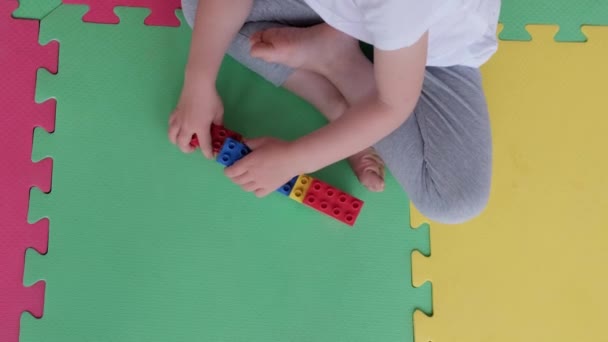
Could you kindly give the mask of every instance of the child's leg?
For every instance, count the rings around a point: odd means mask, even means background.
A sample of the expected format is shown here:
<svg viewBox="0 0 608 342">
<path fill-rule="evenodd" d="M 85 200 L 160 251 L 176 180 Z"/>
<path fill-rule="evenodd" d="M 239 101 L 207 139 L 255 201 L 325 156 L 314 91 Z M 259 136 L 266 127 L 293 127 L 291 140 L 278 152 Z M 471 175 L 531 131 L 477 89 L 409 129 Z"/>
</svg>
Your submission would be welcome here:
<svg viewBox="0 0 608 342">
<path fill-rule="evenodd" d="M 257 32 L 276 27 L 309 27 L 324 22 L 303 0 L 256 0 L 251 13 L 246 23 L 227 51 L 229 55 L 242 64 L 277 86 L 283 86 L 309 102 L 321 112 L 329 120 L 333 120 L 341 115 L 345 110 L 347 106 L 345 99 L 335 86 L 324 77 L 315 73 L 303 70 L 297 70 L 286 65 L 278 63 L 272 63 L 250 56 L 250 37 Z M 361 183 L 373 191 L 381 191 L 384 186 L 384 164 L 371 147 L 347 159 Z M 182 0 L 182 6 L 185 18 L 189 25 L 193 26 L 198 0 Z"/>
<path fill-rule="evenodd" d="M 334 121 L 344 113 L 348 107 L 348 102 L 336 87 L 325 77 L 317 73 L 301 69 L 296 69 L 294 73 L 287 79 L 283 86 L 287 89 L 306 100 L 314 106 L 330 121 Z M 384 188 L 384 179 L 385 171 L 384 163 L 373 147 L 370 147 L 352 156 L 347 159 L 351 167 L 361 183 L 368 189 L 372 191 L 382 191 Z"/>
<path fill-rule="evenodd" d="M 491 176 L 491 141 L 489 117 L 479 70 L 459 66 L 446 68 L 427 68 L 421 97 L 413 113 L 403 125 L 375 146 L 393 174 L 408 193 L 412 201 L 421 212 L 432 219 L 446 223 L 459 223 L 475 217 L 485 208 L 489 196 Z M 370 85 L 374 84 L 373 66 L 363 58 L 361 52 L 342 40 L 349 40 L 348 36 L 336 37 L 336 32 L 323 24 L 312 28 L 275 30 L 267 34 L 275 49 L 266 51 L 265 59 L 283 63 L 319 73 L 331 81 L 351 104 L 357 102 L 374 90 Z M 326 53 L 330 58 L 318 58 L 320 50 Z M 294 42 L 293 36 L 298 36 L 300 40 Z M 340 63 L 332 64 L 336 59 Z M 292 87 L 304 87 L 300 84 Z"/>
<path fill-rule="evenodd" d="M 437 221 L 445 223 L 460 223 L 478 216 L 486 207 L 490 192 L 492 168 L 492 142 L 489 116 L 480 73 L 478 69 L 456 66 L 444 68 L 427 68 L 422 95 L 412 115 L 405 124 L 382 141 L 378 143 L 376 147 L 396 178 L 407 190 L 415 206 L 425 215 Z"/>
<path fill-rule="evenodd" d="M 306 27 L 324 22 L 303 0 L 255 0 L 252 10 L 245 24 L 228 49 L 227 54 L 254 72 L 277 86 L 281 86 L 294 70 L 287 66 L 276 63 L 269 63 L 250 56 L 250 37 L 257 32 L 274 27 L 284 27 L 288 26 L 299 27 Z M 199 0 L 182 0 L 182 7 L 185 19 L 189 25 L 193 27 Z"/>
</svg>

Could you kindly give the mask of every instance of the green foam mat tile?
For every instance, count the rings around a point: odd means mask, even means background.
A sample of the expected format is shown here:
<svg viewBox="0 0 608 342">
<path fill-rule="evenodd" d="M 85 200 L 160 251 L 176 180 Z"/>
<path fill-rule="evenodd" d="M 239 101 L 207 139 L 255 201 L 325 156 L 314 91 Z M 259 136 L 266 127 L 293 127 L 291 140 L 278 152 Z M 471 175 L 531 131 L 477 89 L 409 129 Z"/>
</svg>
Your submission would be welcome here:
<svg viewBox="0 0 608 342">
<path fill-rule="evenodd" d="M 504 40 L 513 40 L 530 41 L 531 37 L 524 27 L 530 24 L 536 24 L 559 25 L 559 30 L 555 37 L 555 41 L 568 42 L 583 42 L 587 39 L 580 29 L 584 25 L 608 25 L 608 0 L 582 0 L 578 1 L 560 0 L 503 0 L 501 9 L 500 20 L 505 26 L 498 36 Z"/>
<path fill-rule="evenodd" d="M 43 18 L 59 6 L 61 5 L 62 0 L 13 0 L 19 2 L 19 6 L 17 10 L 12 15 L 17 18 L 37 19 L 39 20 Z"/>
<path fill-rule="evenodd" d="M 63 5 L 42 20 L 41 41 L 58 40 L 60 44 L 59 74 L 38 73 L 37 101 L 52 96 L 58 100 L 55 133 L 35 132 L 33 159 L 50 156 L 54 159 L 53 188 L 49 195 L 34 191 L 30 203 L 30 221 L 47 216 L 50 220 L 49 251 L 44 257 L 29 252 L 26 258 L 26 285 L 42 278 L 47 282 L 44 315 L 39 321 L 26 315 L 22 319 L 21 342 L 238 341 L 413 341 L 413 310 L 420 309 L 431 315 L 431 287 L 428 283 L 419 288 L 412 287 L 411 254 L 414 249 L 430 255 L 429 228 L 410 229 L 408 197 L 389 174 L 385 193 L 369 193 L 362 188 L 344 161 L 314 175 L 367 201 L 355 227 L 349 227 L 277 193 L 261 199 L 241 190 L 224 176 L 220 164 L 203 158 L 199 153 L 183 154 L 167 140 L 168 116 L 176 104 L 181 88 L 191 32 L 185 24 L 178 28 L 144 26 L 148 10 L 119 8 L 120 25 L 82 24 L 85 7 Z M 217 85 L 226 107 L 225 125 L 248 136 L 268 134 L 290 139 L 309 132 L 325 122 L 311 106 L 284 90 L 275 88 L 227 57 Z"/>
</svg>

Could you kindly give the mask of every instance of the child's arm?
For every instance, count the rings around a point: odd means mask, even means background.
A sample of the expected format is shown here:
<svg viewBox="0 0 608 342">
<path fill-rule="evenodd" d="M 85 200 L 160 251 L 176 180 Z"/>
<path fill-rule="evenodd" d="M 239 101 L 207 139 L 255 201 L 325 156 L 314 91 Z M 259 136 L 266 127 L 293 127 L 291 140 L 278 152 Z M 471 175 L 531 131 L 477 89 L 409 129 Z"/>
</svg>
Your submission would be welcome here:
<svg viewBox="0 0 608 342">
<path fill-rule="evenodd" d="M 186 73 L 189 77 L 185 82 L 204 82 L 214 84 L 222 61 L 231 42 L 242 27 L 252 8 L 253 0 L 199 0 L 195 24 L 193 30 L 191 48 Z"/>
<path fill-rule="evenodd" d="M 203 154 L 208 158 L 212 158 L 212 151 L 210 133 L 211 122 L 221 123 L 223 112 L 223 106 L 216 90 L 215 84 L 222 61 L 231 42 L 243 25 L 252 8 L 253 0 L 199 0 L 195 23 L 193 28 L 192 39 L 189 57 L 185 72 L 185 79 L 179 103 L 170 120 L 169 139 L 184 152 L 191 152 L 195 149 L 189 145 L 193 134 L 197 135 Z"/>
<path fill-rule="evenodd" d="M 266 196 L 285 183 L 295 175 L 306 173 L 311 173 L 363 150 L 384 138 L 406 121 L 417 104 L 421 92 L 426 63 L 427 49 L 427 33 L 419 41 L 410 47 L 395 51 L 375 51 L 374 63 L 377 92 L 371 97 L 352 107 L 338 119 L 320 129 L 293 142 L 286 142 L 270 138 L 253 139 L 245 142 L 253 149 L 252 153 L 225 170 L 226 175 L 246 191 L 253 192 L 259 197 Z"/>
<path fill-rule="evenodd" d="M 374 64 L 377 92 L 374 96 L 351 108 L 338 119 L 322 128 L 293 142 L 291 147 L 293 155 L 308 156 L 304 164 L 300 165 L 301 172 L 308 173 L 314 172 L 333 163 L 346 158 L 378 142 L 395 130 L 407 120 L 417 104 L 421 91 L 426 66 L 428 34 L 425 34 L 418 42 L 409 47 L 394 51 L 383 51 L 375 50 L 374 55 Z"/>
</svg>

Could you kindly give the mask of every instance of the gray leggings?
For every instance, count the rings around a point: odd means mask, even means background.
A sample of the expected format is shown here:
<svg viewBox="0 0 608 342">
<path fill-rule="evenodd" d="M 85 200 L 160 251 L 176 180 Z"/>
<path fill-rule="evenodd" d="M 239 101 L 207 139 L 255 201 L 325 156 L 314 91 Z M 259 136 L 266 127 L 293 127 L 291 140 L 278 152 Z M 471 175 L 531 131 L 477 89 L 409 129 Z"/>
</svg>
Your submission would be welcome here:
<svg viewBox="0 0 608 342">
<path fill-rule="evenodd" d="M 399 128 L 375 146 L 391 173 L 403 187 L 418 210 L 431 219 L 439 222 L 451 224 L 464 222 L 480 214 L 486 206 L 489 198 L 492 168 L 492 144 L 488 111 L 479 69 L 460 66 L 446 67 L 427 67 L 421 97 L 410 118 Z M 257 31 L 272 27 L 289 26 L 305 27 L 323 22 L 321 18 L 301 0 L 256 0 L 251 15 L 229 48 L 228 54 L 250 69 L 277 86 L 281 86 L 293 71 L 287 66 L 269 63 L 250 57 L 248 37 Z M 182 0 L 184 15 L 189 25 L 193 25 L 198 0 Z"/>
</svg>

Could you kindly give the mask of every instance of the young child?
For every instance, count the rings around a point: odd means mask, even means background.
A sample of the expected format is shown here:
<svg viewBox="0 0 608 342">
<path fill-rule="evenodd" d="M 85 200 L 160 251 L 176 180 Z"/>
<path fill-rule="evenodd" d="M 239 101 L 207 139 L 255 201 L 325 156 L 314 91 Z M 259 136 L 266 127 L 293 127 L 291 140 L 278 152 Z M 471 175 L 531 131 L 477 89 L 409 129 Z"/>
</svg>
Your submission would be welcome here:
<svg viewBox="0 0 608 342">
<path fill-rule="evenodd" d="M 416 207 L 429 218 L 446 223 L 459 223 L 477 216 L 485 207 L 489 197 L 491 177 L 491 138 L 488 112 L 479 69 L 497 50 L 496 31 L 501 0 L 420 1 L 413 0 L 182 0 L 184 14 L 193 31 L 191 50 L 180 101 L 169 121 L 169 139 L 187 154 L 195 150 L 188 145 L 194 133 L 198 136 L 203 154 L 211 159 L 210 124 L 222 122 L 223 106 L 214 85 L 222 59 L 226 53 L 277 86 L 282 86 L 308 101 L 328 118 L 328 125 L 290 143 L 269 137 L 245 141 L 254 151 L 224 172 L 237 184 L 260 197 L 266 196 L 298 174 L 314 172 L 333 163 L 347 158 L 359 180 L 372 192 L 384 189 L 384 163 L 403 187 Z M 374 46 L 374 63 L 370 62 L 359 49 L 359 40 Z M 316 157 L 299 160 L 296 156 L 304 154 Z"/>
</svg>

